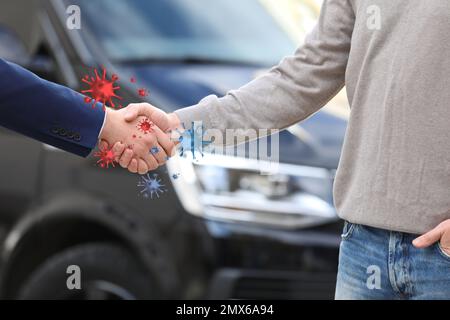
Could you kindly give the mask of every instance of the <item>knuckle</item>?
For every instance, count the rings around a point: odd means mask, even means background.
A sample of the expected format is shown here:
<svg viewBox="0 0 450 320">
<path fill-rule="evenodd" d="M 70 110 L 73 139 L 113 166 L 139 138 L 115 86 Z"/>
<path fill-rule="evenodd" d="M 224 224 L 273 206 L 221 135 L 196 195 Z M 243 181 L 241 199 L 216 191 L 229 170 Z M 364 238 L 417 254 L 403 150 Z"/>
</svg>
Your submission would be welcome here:
<svg viewBox="0 0 450 320">
<path fill-rule="evenodd" d="M 166 162 L 167 155 L 164 153 L 163 155 L 162 153 L 159 159 L 159 162 L 163 164 Z"/>
<path fill-rule="evenodd" d="M 151 157 L 147 157 L 146 162 L 148 168 L 150 169 L 154 166 L 155 162 L 153 158 Z"/>
<path fill-rule="evenodd" d="M 149 135 L 147 138 L 147 143 L 151 144 L 153 147 L 157 142 L 157 140 L 155 136 L 153 135 Z"/>
<path fill-rule="evenodd" d="M 148 168 L 151 170 L 153 170 L 157 168 L 158 166 L 158 162 L 152 157 L 151 157 L 148 162 L 149 162 L 148 164 Z"/>
</svg>

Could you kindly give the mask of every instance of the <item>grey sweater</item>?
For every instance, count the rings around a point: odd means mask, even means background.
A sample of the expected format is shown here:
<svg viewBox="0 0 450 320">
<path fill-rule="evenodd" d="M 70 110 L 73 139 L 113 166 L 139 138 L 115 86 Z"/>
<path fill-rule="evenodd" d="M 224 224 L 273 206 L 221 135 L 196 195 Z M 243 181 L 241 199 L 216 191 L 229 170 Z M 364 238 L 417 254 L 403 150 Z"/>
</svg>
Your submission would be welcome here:
<svg viewBox="0 0 450 320">
<path fill-rule="evenodd" d="M 224 130 L 228 128 L 285 128 L 306 118 L 321 108 L 345 85 L 351 109 L 345 140 L 334 186 L 334 201 L 339 216 L 351 222 L 397 231 L 421 234 L 450 217 L 450 0 L 325 0 L 318 24 L 295 54 L 282 60 L 280 64 L 261 77 L 221 98 L 210 96 L 202 100 L 198 105 L 176 111 L 182 122 L 203 121 L 205 127 Z"/>
</svg>

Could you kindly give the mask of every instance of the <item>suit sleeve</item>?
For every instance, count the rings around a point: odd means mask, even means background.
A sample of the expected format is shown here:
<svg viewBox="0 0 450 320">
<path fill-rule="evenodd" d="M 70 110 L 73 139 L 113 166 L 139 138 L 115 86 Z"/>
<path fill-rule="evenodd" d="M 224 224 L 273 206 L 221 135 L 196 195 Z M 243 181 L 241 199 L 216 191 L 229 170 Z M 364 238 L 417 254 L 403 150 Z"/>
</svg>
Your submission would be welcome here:
<svg viewBox="0 0 450 320">
<path fill-rule="evenodd" d="M 34 139 L 80 156 L 86 157 L 97 144 L 99 134 L 103 125 L 105 115 L 101 106 L 92 107 L 84 101 L 84 96 L 68 88 L 44 80 L 23 68 L 14 64 L 0 59 L 0 125 Z"/>
<path fill-rule="evenodd" d="M 269 72 L 237 90 L 230 91 L 225 97 L 208 96 L 197 105 L 179 110 L 175 112 L 186 127 L 190 126 L 193 121 L 202 121 L 205 129 L 218 129 L 223 132 L 227 129 L 284 129 L 308 117 L 321 108 L 343 88 L 345 80 L 345 71 L 349 55 L 352 35 L 355 19 L 354 11 L 350 0 L 325 0 L 318 23 L 295 54 L 284 59 Z"/>
</svg>

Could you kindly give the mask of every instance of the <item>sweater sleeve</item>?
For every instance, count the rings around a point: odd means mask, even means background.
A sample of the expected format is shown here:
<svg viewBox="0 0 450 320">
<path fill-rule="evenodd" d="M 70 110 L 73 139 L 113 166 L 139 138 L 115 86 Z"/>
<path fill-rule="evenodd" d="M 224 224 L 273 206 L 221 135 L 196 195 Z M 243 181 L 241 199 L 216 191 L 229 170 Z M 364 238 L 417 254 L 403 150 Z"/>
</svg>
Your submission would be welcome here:
<svg viewBox="0 0 450 320">
<path fill-rule="evenodd" d="M 214 96 L 209 96 L 200 101 L 197 105 L 177 110 L 176 113 L 184 125 L 188 126 L 195 121 L 201 121 L 205 129 L 217 129 L 223 132 L 227 129 L 255 129 L 284 129 L 308 117 L 321 108 L 343 88 L 345 81 L 345 72 L 349 55 L 352 35 L 355 21 L 355 14 L 350 0 L 325 0 L 323 5 L 318 23 L 313 30 L 307 37 L 304 44 L 296 50 L 294 55 L 284 58 L 278 66 L 274 67 L 270 71 L 237 90 L 231 91 L 221 98 Z"/>
</svg>

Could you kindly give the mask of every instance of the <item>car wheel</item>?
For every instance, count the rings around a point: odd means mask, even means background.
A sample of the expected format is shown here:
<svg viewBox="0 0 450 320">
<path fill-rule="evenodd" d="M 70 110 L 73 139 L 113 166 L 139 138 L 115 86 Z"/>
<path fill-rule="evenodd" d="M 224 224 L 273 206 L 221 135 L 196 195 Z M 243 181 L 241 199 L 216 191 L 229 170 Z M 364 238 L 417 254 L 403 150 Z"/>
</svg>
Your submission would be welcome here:
<svg viewBox="0 0 450 320">
<path fill-rule="evenodd" d="M 151 277 L 136 257 L 123 247 L 114 244 L 90 243 L 69 248 L 49 258 L 34 271 L 24 283 L 18 295 L 18 299 L 48 299 L 77 300 L 118 300 L 151 299 L 161 298 L 160 293 Z M 72 268 L 79 269 L 80 281 L 80 288 L 73 288 L 72 276 L 76 276 Z"/>
</svg>

